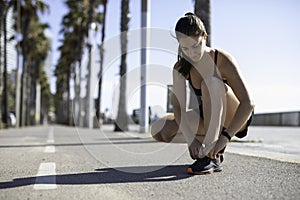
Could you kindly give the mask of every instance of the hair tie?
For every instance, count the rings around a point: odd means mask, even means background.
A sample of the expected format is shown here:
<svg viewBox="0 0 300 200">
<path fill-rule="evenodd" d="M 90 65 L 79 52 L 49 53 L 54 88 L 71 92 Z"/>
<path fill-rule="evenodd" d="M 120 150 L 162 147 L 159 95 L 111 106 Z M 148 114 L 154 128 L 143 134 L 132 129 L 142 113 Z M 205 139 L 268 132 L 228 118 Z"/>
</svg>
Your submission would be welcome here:
<svg viewBox="0 0 300 200">
<path fill-rule="evenodd" d="M 184 15 L 186 16 L 194 16 L 194 13 L 190 12 L 189 12 Z"/>
</svg>

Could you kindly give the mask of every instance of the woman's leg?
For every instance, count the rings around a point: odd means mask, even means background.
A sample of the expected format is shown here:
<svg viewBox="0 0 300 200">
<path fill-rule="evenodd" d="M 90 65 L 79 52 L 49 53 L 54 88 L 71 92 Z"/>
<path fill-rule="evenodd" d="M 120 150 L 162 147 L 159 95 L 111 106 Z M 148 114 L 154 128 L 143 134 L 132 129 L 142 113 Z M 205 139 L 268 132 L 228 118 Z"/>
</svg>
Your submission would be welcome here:
<svg viewBox="0 0 300 200">
<path fill-rule="evenodd" d="M 206 80 L 204 84 L 203 82 L 201 87 L 202 91 L 203 109 L 204 119 L 209 119 L 204 121 L 204 124 L 206 132 L 210 127 L 208 126 L 215 126 L 217 129 L 216 124 L 219 124 L 224 127 L 228 127 L 234 117 L 239 105 L 239 101 L 230 87 L 218 79 L 213 77 L 212 79 Z M 210 99 L 221 99 L 219 98 L 214 98 L 214 96 L 222 96 L 226 98 L 222 99 L 221 97 L 222 102 L 215 101 Z M 215 117 L 215 118 L 211 117 L 213 111 L 218 112 L 219 118 Z M 244 130 L 247 124 L 247 120 L 243 125 L 240 130 Z M 210 121 L 210 119 L 215 120 L 215 121 Z M 219 122 L 216 120 L 221 120 Z"/>
<path fill-rule="evenodd" d="M 226 116 L 225 118 L 224 127 L 228 127 L 232 120 L 237 110 L 239 105 L 239 101 L 232 90 L 229 86 L 225 86 L 227 87 L 226 100 L 227 107 Z M 239 131 L 243 130 L 245 129 L 247 125 L 247 121 L 245 121 L 243 125 L 240 129 Z"/>
<path fill-rule="evenodd" d="M 162 142 L 171 143 L 169 142 L 178 143 L 186 143 L 182 133 L 180 132 L 174 116 L 173 114 L 170 114 L 152 123 L 151 128 L 151 133 L 153 138 L 158 141 Z M 223 109 L 219 114 L 223 116 L 218 119 L 220 120 L 224 120 L 220 122 L 224 127 L 228 127 L 232 120 L 238 107 L 239 103 L 231 88 L 223 83 L 214 78 L 210 80 L 209 84 L 214 87 L 213 92 L 225 93 L 226 97 L 226 101 L 225 99 L 226 105 Z M 190 123 L 191 129 L 195 131 L 197 139 L 202 143 L 204 139 L 206 132 L 209 126 L 209 121 L 207 121 L 206 128 L 205 130 L 204 126 L 203 118 L 200 118 L 198 113 L 193 110 L 189 110 L 187 113 L 188 120 Z M 206 119 L 210 119 L 212 109 L 210 107 L 211 101 L 210 101 L 212 89 L 208 89 L 207 85 L 202 85 L 202 94 L 204 118 Z M 246 121 L 241 130 L 243 130 L 246 126 Z"/>
<path fill-rule="evenodd" d="M 163 142 L 167 142 L 167 143 L 171 142 L 173 138 L 174 138 L 178 131 L 178 127 L 173 114 L 170 114 L 152 123 L 151 128 L 151 133 L 153 138 L 158 141 Z"/>
<path fill-rule="evenodd" d="M 171 143 L 169 142 L 176 143 L 186 143 L 186 141 L 183 135 L 179 130 L 179 128 L 175 120 L 174 114 L 170 114 L 154 122 L 151 126 L 151 133 L 153 138 L 158 141 L 162 142 Z M 202 143 L 204 137 L 204 133 L 203 120 L 200 118 L 198 113 L 193 110 L 188 110 L 187 113 L 188 122 L 190 123 L 189 125 L 191 128 L 195 133 L 196 138 Z"/>
<path fill-rule="evenodd" d="M 207 154 L 214 147 L 219 137 L 219 134 L 223 127 L 228 127 L 234 117 L 239 105 L 239 101 L 230 87 L 223 83 L 223 81 L 213 77 L 205 80 L 201 85 L 202 94 L 203 110 L 204 120 L 205 134 L 205 138 L 202 143 L 206 145 L 206 150 L 202 153 Z M 240 129 L 240 130 L 244 130 L 247 124 L 247 120 Z"/>
</svg>

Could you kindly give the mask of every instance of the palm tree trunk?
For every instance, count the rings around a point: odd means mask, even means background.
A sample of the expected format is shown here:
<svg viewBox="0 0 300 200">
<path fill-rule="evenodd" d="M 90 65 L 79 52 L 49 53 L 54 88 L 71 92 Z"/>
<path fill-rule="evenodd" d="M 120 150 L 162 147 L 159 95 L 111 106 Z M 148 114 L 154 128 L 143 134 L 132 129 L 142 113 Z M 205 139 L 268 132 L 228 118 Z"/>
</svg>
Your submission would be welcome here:
<svg viewBox="0 0 300 200">
<path fill-rule="evenodd" d="M 102 81 L 103 72 L 104 54 L 104 49 L 103 45 L 105 38 L 105 25 L 106 19 L 107 1 L 105 0 L 103 2 L 103 7 L 104 7 L 103 11 L 103 15 L 102 28 L 101 32 L 102 38 L 101 36 L 100 54 L 100 66 L 99 75 L 98 92 L 97 105 L 96 110 L 97 108 L 96 114 L 98 119 L 100 119 L 101 115 L 101 99 Z"/>
<path fill-rule="evenodd" d="M 2 87 L 3 82 L 2 84 L 3 77 L 1 71 L 2 73 L 2 49 L 1 51 L 2 47 L 1 45 L 2 37 L 2 19 L 5 7 L 5 2 L 0 0 L 0 130 L 2 127 L 2 94 L 3 90 L 2 92 L 3 86 Z"/>
<path fill-rule="evenodd" d="M 16 127 L 18 128 L 20 125 L 20 112 L 21 94 L 21 77 L 19 72 L 20 66 L 20 54 L 21 52 L 19 38 L 17 38 L 17 48 L 16 46 L 17 54 L 17 60 L 16 79 L 16 101 L 15 105 L 16 121 Z M 16 28 L 17 34 L 20 34 L 21 32 L 21 12 L 20 1 L 17 1 L 17 13 Z"/>
<path fill-rule="evenodd" d="M 7 127 L 8 123 L 8 104 L 7 97 L 8 99 L 7 82 L 7 36 L 6 13 L 5 11 L 3 18 L 3 23 L 4 41 L 4 60 L 3 81 L 3 120 L 2 118 L 5 127 Z"/>
<path fill-rule="evenodd" d="M 41 89 L 40 72 L 40 66 L 37 64 L 35 68 L 35 76 L 33 80 L 32 81 L 33 86 L 32 89 L 34 94 L 33 97 L 32 101 L 32 106 L 35 106 L 33 107 L 32 107 L 34 114 L 34 120 L 33 118 L 34 125 L 40 124 L 40 120 L 41 104 Z"/>
<path fill-rule="evenodd" d="M 22 27 L 23 43 L 22 47 L 23 63 L 23 71 L 21 77 L 21 98 L 20 111 L 21 109 L 20 116 L 20 125 L 23 126 L 27 125 L 28 123 L 27 112 L 29 112 L 28 106 L 27 104 L 29 96 L 28 95 L 28 85 L 29 79 L 28 81 L 29 73 L 29 64 L 28 49 L 28 40 L 29 24 L 29 20 L 25 19 L 22 20 Z"/>
<path fill-rule="evenodd" d="M 26 125 L 32 125 L 32 116 L 34 116 L 34 110 L 32 110 L 32 101 L 34 97 L 34 92 L 33 87 L 35 88 L 33 83 L 32 82 L 31 71 L 32 67 L 30 67 L 28 68 L 27 77 L 26 76 L 27 80 L 26 91 L 27 95 L 26 104 L 25 104 L 27 108 L 26 117 Z M 29 63 L 31 63 L 30 61 Z"/>
<path fill-rule="evenodd" d="M 20 51 L 18 48 L 17 53 L 17 61 L 16 78 L 16 101 L 15 105 L 16 119 L 16 128 L 20 127 L 20 115 L 21 115 L 20 111 L 21 105 L 20 106 L 21 102 L 21 76 L 19 72 L 20 61 L 19 54 L 20 56 Z"/>
<path fill-rule="evenodd" d="M 79 75 L 80 65 L 80 61 L 78 61 L 75 63 L 74 72 L 74 80 L 75 94 L 73 106 L 74 116 L 74 120 L 76 125 L 79 125 L 80 112 L 79 107 L 80 91 L 80 79 Z"/>
<path fill-rule="evenodd" d="M 87 67 L 88 67 L 87 77 L 86 94 L 85 102 L 86 106 L 85 115 L 85 126 L 89 128 L 92 128 L 91 120 L 92 120 L 90 116 L 93 113 L 90 113 L 91 108 L 90 108 L 92 105 L 91 100 L 92 96 L 91 98 L 90 84 L 91 74 L 92 56 L 92 45 L 90 44 L 88 44 L 88 57 L 89 55 Z M 90 35 L 89 36 L 90 38 Z"/>
<path fill-rule="evenodd" d="M 36 92 L 35 96 L 36 94 L 35 101 L 35 125 L 36 125 L 40 124 L 41 118 L 41 85 L 39 80 L 37 80 L 36 83 Z"/>
<path fill-rule="evenodd" d="M 24 101 L 25 101 L 24 99 L 26 98 L 25 91 L 25 86 L 26 84 L 25 79 L 26 81 L 25 76 L 25 63 L 23 59 L 23 65 L 22 69 L 23 69 L 21 76 L 21 81 L 20 88 L 21 92 L 20 101 L 20 116 L 19 121 L 20 127 L 24 126 L 25 124 L 25 112 L 24 114 L 25 110 Z"/>
<path fill-rule="evenodd" d="M 210 39 L 211 33 L 210 15 L 210 0 L 195 0 L 195 11 L 194 11 L 197 16 L 202 20 L 205 26 L 208 36 L 207 41 L 207 45 L 210 46 L 211 44 L 211 37 Z"/>
<path fill-rule="evenodd" d="M 127 68 L 126 64 L 127 50 L 127 35 L 129 19 L 128 14 L 129 16 L 129 0 L 122 0 L 121 24 L 121 50 L 122 56 L 121 56 L 120 77 L 120 90 L 119 105 L 117 118 L 115 123 L 115 127 L 114 131 L 127 131 L 128 129 L 128 117 L 126 109 L 127 108 L 126 89 L 126 76 Z"/>
<path fill-rule="evenodd" d="M 81 78 L 82 74 L 81 66 L 82 64 L 80 59 L 79 66 L 79 82 L 77 88 L 78 86 L 78 94 L 77 92 L 78 98 L 78 111 L 79 109 L 78 117 L 79 115 L 78 122 L 80 127 L 84 126 L 83 125 L 83 118 L 81 114 L 82 114 L 82 101 L 83 103 L 81 96 L 80 97 L 81 92 L 81 88 L 82 76 Z"/>
<path fill-rule="evenodd" d="M 3 80 L 2 73 L 0 73 L 0 129 L 2 128 L 2 105 L 1 107 L 2 103 L 2 91 L 3 85 L 2 87 L 2 82 L 1 80 Z M 2 55 L 1 51 L 2 52 L 1 48 L 2 46 L 0 45 L 0 72 L 2 72 Z M 1 45 L 2 37 L 2 23 L 0 23 L 0 39 L 0 43 Z M 1 16 L 0 18 L 0 22 L 1 22 Z"/>
<path fill-rule="evenodd" d="M 70 70 L 68 70 L 67 75 L 67 103 L 66 101 L 67 109 L 66 124 L 70 126 L 71 124 L 70 109 L 70 80 L 71 76 L 70 72 L 71 74 Z"/>
</svg>

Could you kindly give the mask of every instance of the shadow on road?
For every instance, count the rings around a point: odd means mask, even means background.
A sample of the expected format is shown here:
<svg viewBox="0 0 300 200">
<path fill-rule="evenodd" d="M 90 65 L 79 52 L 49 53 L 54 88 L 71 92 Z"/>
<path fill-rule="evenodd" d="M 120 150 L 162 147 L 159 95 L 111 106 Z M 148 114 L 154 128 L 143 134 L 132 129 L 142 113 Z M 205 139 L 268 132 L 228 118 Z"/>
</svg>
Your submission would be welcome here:
<svg viewBox="0 0 300 200">
<path fill-rule="evenodd" d="M 56 179 L 56 184 L 61 185 L 75 185 L 98 184 L 103 184 L 124 183 L 147 182 L 152 182 L 173 181 L 185 179 L 191 177 L 186 172 L 187 165 L 174 165 L 165 167 L 161 166 L 144 166 L 128 167 L 112 168 L 96 169 L 95 172 L 84 173 L 68 174 L 56 175 L 42 176 L 38 176 L 40 180 L 46 180 L 43 182 L 39 182 L 39 184 L 49 184 L 49 179 Z M 30 185 L 34 185 L 37 177 L 29 177 L 25 178 L 18 178 L 8 182 L 0 182 L 0 189 L 12 188 L 26 186 Z M 136 171 L 151 171 L 146 173 L 129 173 L 125 171 Z M 160 170 L 152 171 L 150 169 L 158 169 Z"/>
</svg>

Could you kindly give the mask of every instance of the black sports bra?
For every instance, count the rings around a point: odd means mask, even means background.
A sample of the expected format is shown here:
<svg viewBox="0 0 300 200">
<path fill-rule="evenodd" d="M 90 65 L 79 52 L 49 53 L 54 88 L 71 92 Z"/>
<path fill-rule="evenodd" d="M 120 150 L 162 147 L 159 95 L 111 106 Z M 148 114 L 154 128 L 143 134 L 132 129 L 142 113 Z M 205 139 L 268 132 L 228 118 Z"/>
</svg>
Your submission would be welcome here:
<svg viewBox="0 0 300 200">
<path fill-rule="evenodd" d="M 190 76 L 189 76 L 188 80 L 190 85 L 194 91 L 195 95 L 198 96 L 202 96 L 202 92 L 201 89 L 195 88 L 192 83 Z"/>
</svg>

